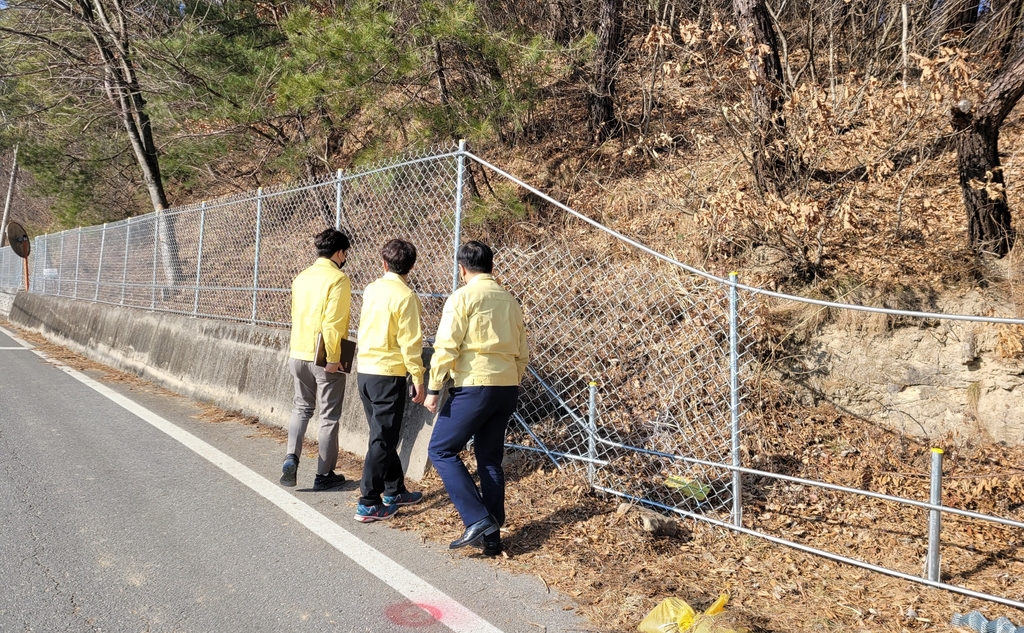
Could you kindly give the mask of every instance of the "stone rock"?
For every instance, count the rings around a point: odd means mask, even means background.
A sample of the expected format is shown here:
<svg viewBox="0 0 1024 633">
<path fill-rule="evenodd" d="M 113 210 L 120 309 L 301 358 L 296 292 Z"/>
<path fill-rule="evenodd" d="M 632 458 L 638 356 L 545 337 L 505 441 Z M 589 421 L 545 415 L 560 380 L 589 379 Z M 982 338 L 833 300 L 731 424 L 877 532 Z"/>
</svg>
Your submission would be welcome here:
<svg viewBox="0 0 1024 633">
<path fill-rule="evenodd" d="M 640 510 L 642 529 L 646 532 L 656 536 L 676 537 L 679 532 L 678 522 L 673 519 L 648 510 Z"/>
<path fill-rule="evenodd" d="M 877 319 L 856 312 L 824 326 L 811 337 L 805 350 L 802 385 L 793 383 L 794 389 L 813 396 L 815 401 L 827 401 L 846 412 L 907 434 L 938 440 L 950 434 L 964 438 L 990 439 L 1013 445 L 1024 443 L 1024 359 L 999 353 L 1000 344 L 1006 347 L 1005 337 L 1020 336 L 1015 329 L 993 324 L 935 319 L 925 321 L 902 318 L 894 325 L 879 327 Z M 1012 306 L 995 305 L 987 298 L 969 297 L 937 307 L 946 314 L 1014 314 Z"/>
</svg>

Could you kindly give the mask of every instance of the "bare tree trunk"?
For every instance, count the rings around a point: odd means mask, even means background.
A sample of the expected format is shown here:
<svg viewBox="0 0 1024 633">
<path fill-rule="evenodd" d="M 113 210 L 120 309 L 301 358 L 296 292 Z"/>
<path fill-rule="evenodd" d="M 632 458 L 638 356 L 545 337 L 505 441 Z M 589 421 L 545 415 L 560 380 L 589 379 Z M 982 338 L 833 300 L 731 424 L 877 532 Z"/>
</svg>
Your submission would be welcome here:
<svg viewBox="0 0 1024 633">
<path fill-rule="evenodd" d="M 440 40 L 435 40 L 435 61 L 440 103 L 448 112 L 450 103 L 450 96 L 447 82 L 447 78 L 442 49 Z M 468 161 L 467 166 L 466 175 L 468 176 L 467 183 L 470 190 L 470 196 L 475 199 L 480 197 L 471 166 L 473 161 Z M 460 140 L 457 134 L 453 134 L 452 140 L 456 142 Z M 451 116 L 450 112 L 447 113 Z"/>
<path fill-rule="evenodd" d="M 975 253 L 1005 256 L 1013 246 L 1016 237 L 1011 225 L 1011 215 L 1006 196 L 1004 176 L 998 154 L 998 142 L 1001 125 L 1015 105 L 1024 94 L 1024 54 L 996 76 L 983 101 L 972 114 L 970 101 L 963 101 L 951 111 L 951 124 L 958 133 L 956 140 L 959 178 L 967 216 L 969 245 Z"/>
<path fill-rule="evenodd" d="M 622 36 L 621 0 L 601 0 L 597 40 L 593 58 L 591 90 L 589 101 L 590 129 L 596 140 L 602 141 L 610 137 L 617 131 L 619 126 L 614 110 L 615 83 L 618 66 L 618 57 Z"/>
<path fill-rule="evenodd" d="M 763 193 L 776 192 L 785 188 L 792 176 L 793 162 L 788 147 L 785 118 L 782 113 L 784 76 L 778 50 L 778 42 L 771 17 L 764 0 L 733 0 L 733 7 L 739 29 L 745 39 L 749 66 L 754 78 L 751 94 L 752 115 L 755 129 L 752 141 L 753 174 L 758 187 Z"/>
<path fill-rule="evenodd" d="M 902 83 L 904 90 L 907 86 L 907 78 L 909 65 L 908 61 L 909 57 L 908 48 L 908 10 L 907 5 L 904 1 L 901 6 L 901 19 L 902 23 L 901 46 Z"/>
<path fill-rule="evenodd" d="M 566 45 L 570 40 L 570 26 L 559 0 L 547 0 L 548 16 L 548 32 L 553 41 L 561 45 Z"/>
<path fill-rule="evenodd" d="M 441 105 L 447 108 L 449 104 L 449 95 L 442 51 L 440 40 L 435 40 L 434 44 L 435 48 L 435 53 L 436 75 L 438 84 L 439 94 Z"/>
<path fill-rule="evenodd" d="M 152 126 L 137 76 L 131 50 L 130 37 L 123 8 L 116 0 L 113 12 L 108 11 L 102 0 L 76 0 L 77 11 L 70 5 L 54 1 L 53 6 L 58 10 L 65 10 L 82 23 L 95 45 L 103 64 L 105 90 L 127 133 L 159 223 L 161 257 L 167 284 L 172 286 L 181 282 L 183 278 L 174 226 L 163 212 L 169 206 L 163 186 L 157 148 L 153 137 Z"/>
<path fill-rule="evenodd" d="M 582 33 L 584 28 L 582 21 L 584 10 L 581 0 L 544 0 L 546 7 L 546 27 L 547 33 L 552 40 L 561 45 L 565 46 Z"/>
<path fill-rule="evenodd" d="M 12 203 L 14 190 L 16 183 L 18 168 L 17 158 L 18 150 L 18 145 L 14 146 L 11 171 L 8 189 L 6 193 L 2 219 L 0 222 L 0 247 L 7 245 L 7 227 L 10 216 L 10 210 Z"/>
<path fill-rule="evenodd" d="M 991 35 L 988 39 L 988 51 L 997 54 L 999 59 L 1003 60 L 1008 59 L 1011 55 L 1015 44 L 1018 40 L 1017 34 L 1019 31 L 1023 16 L 1024 3 L 1020 0 L 1007 0 L 991 6 L 996 14 L 993 18 L 993 22 L 990 28 Z"/>
<path fill-rule="evenodd" d="M 1009 251 L 1014 241 L 1011 226 L 1011 216 L 1003 189 L 1004 177 L 999 163 L 997 145 L 999 131 L 975 126 L 963 130 L 957 141 L 959 179 L 967 212 L 969 244 L 975 252 L 991 254 L 1001 257 Z"/>
<path fill-rule="evenodd" d="M 980 5 L 980 0 L 952 0 L 949 4 L 947 11 L 948 11 L 944 32 L 948 34 L 958 31 L 968 33 L 978 21 Z"/>
</svg>

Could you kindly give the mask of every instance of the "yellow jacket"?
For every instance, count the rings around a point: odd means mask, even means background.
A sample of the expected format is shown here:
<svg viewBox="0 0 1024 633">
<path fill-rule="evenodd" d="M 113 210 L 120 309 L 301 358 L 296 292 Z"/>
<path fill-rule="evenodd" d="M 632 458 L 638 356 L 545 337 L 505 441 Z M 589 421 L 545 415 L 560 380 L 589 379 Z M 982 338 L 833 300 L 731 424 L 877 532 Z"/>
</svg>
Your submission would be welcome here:
<svg viewBox="0 0 1024 633">
<path fill-rule="evenodd" d="M 330 259 L 321 257 L 295 277 L 292 283 L 292 322 L 290 342 L 290 357 L 311 362 L 315 359 L 316 334 L 323 332 L 327 362 L 336 363 L 340 361 L 340 339 L 347 337 L 350 317 L 351 289 L 350 279 Z"/>
<path fill-rule="evenodd" d="M 447 375 L 451 374 L 456 386 L 514 386 L 520 383 L 529 360 L 529 355 L 522 310 L 517 301 L 488 274 L 478 274 L 446 299 L 435 340 L 428 389 L 434 392 L 440 390 Z"/>
<path fill-rule="evenodd" d="M 360 374 L 391 376 L 404 376 L 408 373 L 416 384 L 421 384 L 424 372 L 422 357 L 423 350 L 420 317 L 422 309 L 420 299 L 407 285 L 400 275 L 389 272 L 369 285 L 364 289 L 357 341 L 358 348 L 357 367 Z"/>
</svg>

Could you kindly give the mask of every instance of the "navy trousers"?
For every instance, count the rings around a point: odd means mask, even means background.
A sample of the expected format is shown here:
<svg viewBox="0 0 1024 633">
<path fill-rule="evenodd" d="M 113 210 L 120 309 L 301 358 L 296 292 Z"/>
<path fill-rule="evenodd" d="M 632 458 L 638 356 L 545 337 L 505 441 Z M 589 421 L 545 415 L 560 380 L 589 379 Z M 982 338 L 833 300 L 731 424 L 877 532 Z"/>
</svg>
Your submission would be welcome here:
<svg viewBox="0 0 1024 633">
<path fill-rule="evenodd" d="M 406 401 L 406 377 L 399 377 L 359 374 L 357 380 L 361 399 L 369 428 L 369 438 L 361 482 L 361 496 L 358 503 L 367 506 L 382 504 L 381 494 L 391 496 L 406 492 L 403 468 L 397 449 L 401 435 L 401 430 Z"/>
<path fill-rule="evenodd" d="M 428 454 L 465 526 L 470 525 L 491 515 L 502 525 L 505 521 L 505 481 L 502 467 L 506 427 L 517 406 L 519 386 L 474 386 L 453 388 L 437 419 L 428 448 Z M 480 484 L 479 489 L 459 455 L 470 438 L 474 439 L 474 447 Z"/>
</svg>

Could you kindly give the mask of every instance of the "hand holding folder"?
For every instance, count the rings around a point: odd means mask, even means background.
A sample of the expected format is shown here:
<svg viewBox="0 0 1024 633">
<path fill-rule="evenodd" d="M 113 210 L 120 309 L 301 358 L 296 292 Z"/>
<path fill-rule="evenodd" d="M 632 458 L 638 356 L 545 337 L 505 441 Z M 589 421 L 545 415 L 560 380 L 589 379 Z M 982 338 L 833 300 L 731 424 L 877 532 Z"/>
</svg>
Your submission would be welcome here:
<svg viewBox="0 0 1024 633">
<path fill-rule="evenodd" d="M 341 351 L 340 360 L 340 371 L 343 373 L 351 373 L 352 366 L 356 350 L 356 343 L 345 338 L 342 338 L 340 342 Z M 315 365 L 321 367 L 326 367 L 327 363 L 325 345 L 322 333 L 317 332 L 315 351 Z"/>
</svg>

